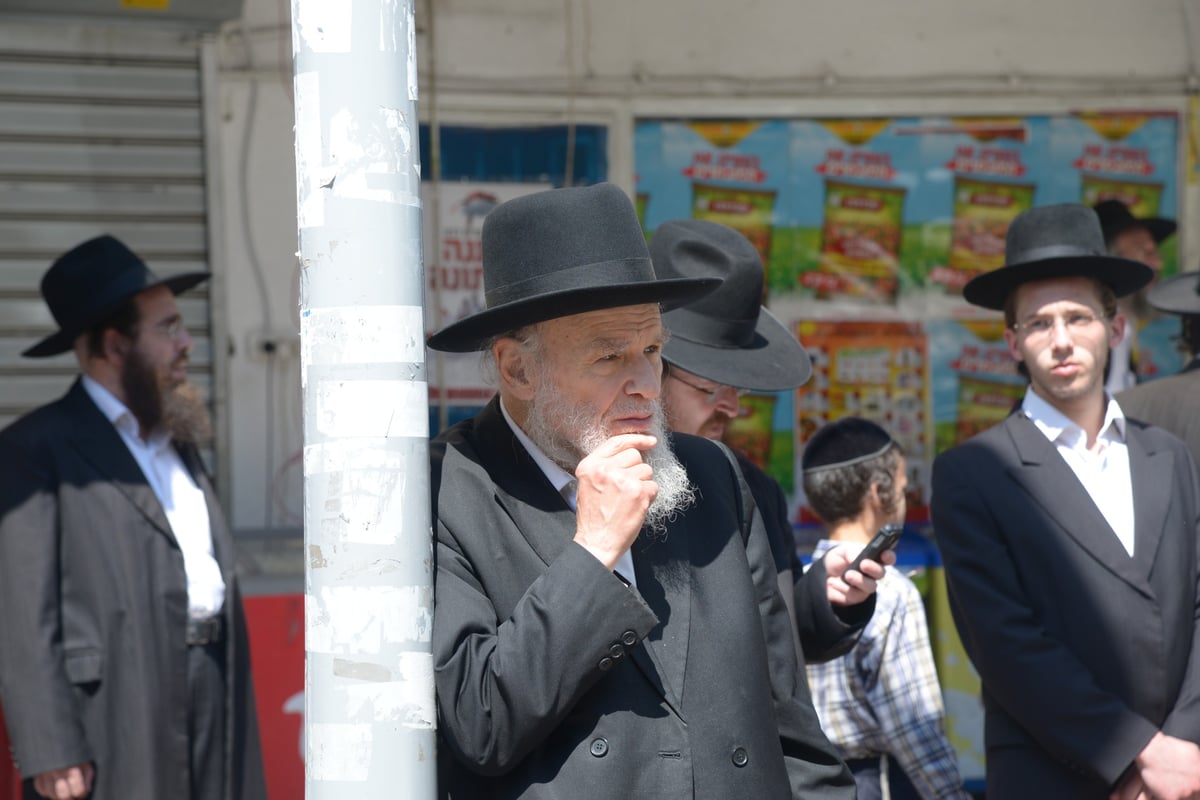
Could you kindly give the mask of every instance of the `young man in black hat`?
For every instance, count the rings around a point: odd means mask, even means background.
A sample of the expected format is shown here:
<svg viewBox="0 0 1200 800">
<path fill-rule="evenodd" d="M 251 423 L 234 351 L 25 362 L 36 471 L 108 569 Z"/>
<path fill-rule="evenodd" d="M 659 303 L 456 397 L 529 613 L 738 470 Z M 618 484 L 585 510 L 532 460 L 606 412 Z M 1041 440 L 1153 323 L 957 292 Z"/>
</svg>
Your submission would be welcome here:
<svg viewBox="0 0 1200 800">
<path fill-rule="evenodd" d="M 186 373 L 191 342 L 174 296 L 209 277 L 201 272 L 159 280 L 131 250 L 110 235 L 83 243 L 59 258 L 43 277 L 41 289 L 60 330 L 25 351 L 26 357 L 46 357 L 73 351 L 83 373 L 64 397 L 26 415 L 0 433 L 0 698 L 27 798 L 183 798 L 191 800 L 259 800 L 265 796 L 244 620 L 234 574 L 233 545 L 195 445 L 208 436 L 207 409 Z"/>
<path fill-rule="evenodd" d="M 932 518 L 944 561 L 951 605 L 962 641 L 983 682 L 988 800 L 1079 797 L 1200 797 L 1200 599 L 1197 543 L 1200 530 L 1200 479 L 1185 445 L 1165 431 L 1127 418 L 1103 388 L 1103 371 L 1110 348 L 1126 331 L 1115 301 L 1150 282 L 1150 267 L 1106 254 L 1097 216 L 1084 206 L 1059 205 L 1023 211 L 1008 228 L 1005 265 L 970 281 L 963 296 L 974 305 L 1004 311 L 1009 352 L 1027 367 L 1031 384 L 1020 407 L 1007 420 L 937 457 L 932 473 Z"/>
<path fill-rule="evenodd" d="M 825 731 L 855 775 L 859 800 L 900 796 L 888 773 L 898 766 L 919 797 L 931 800 L 967 800 L 954 749 L 946 737 L 941 689 L 931 649 L 923 599 L 911 579 L 892 566 L 878 582 L 876 611 L 852 650 L 839 659 L 807 667 L 815 706 Z M 814 549 L 814 559 L 838 550 L 855 552 L 867 544 L 886 523 L 903 524 L 906 510 L 907 468 L 903 452 L 887 431 L 873 421 L 846 416 L 820 428 L 806 443 L 801 461 L 805 500 L 825 525 L 827 535 Z"/>
<path fill-rule="evenodd" d="M 1156 279 L 1162 268 L 1162 260 L 1158 245 L 1176 232 L 1176 221 L 1159 217 L 1137 218 L 1120 199 L 1108 199 L 1094 205 L 1109 253 L 1120 258 L 1140 262 L 1151 268 Z M 1116 344 L 1110 361 L 1106 387 L 1112 394 L 1135 384 L 1139 379 L 1136 367 L 1136 341 L 1139 327 L 1154 314 L 1143 288 L 1122 299 L 1119 305 L 1126 317 L 1127 335 Z"/>
<path fill-rule="evenodd" d="M 432 445 L 437 564 L 433 651 L 439 715 L 441 791 L 455 798 L 736 798 L 853 798 L 853 781 L 818 727 L 762 524 L 728 450 L 693 436 L 668 437 L 659 401 L 664 333 L 659 309 L 688 302 L 718 284 L 711 278 L 663 279 L 655 276 L 633 205 L 617 187 L 602 185 L 537 193 L 501 204 L 486 218 L 482 233 L 486 309 L 431 336 L 430 347 L 451 351 L 486 350 L 494 364 L 500 394 L 479 414 L 445 432 Z"/>
<path fill-rule="evenodd" d="M 723 279 L 718 289 L 685 305 L 665 312 L 662 320 L 670 335 L 661 354 L 666 367 L 661 398 L 671 431 L 719 440 L 738 411 L 741 390 L 779 391 L 801 387 L 811 375 L 811 363 L 799 340 L 762 305 L 764 270 L 758 251 L 744 236 L 730 227 L 702 220 L 681 219 L 661 223 L 648 246 L 657 277 L 664 278 L 712 277 Z M 766 527 L 785 600 L 793 602 L 804 658 L 815 661 L 833 658 L 851 648 L 874 609 L 875 579 L 883 576 L 883 566 L 868 560 L 860 573 L 842 575 L 851 558 L 844 550 L 831 554 L 805 573 L 797 555 L 786 498 L 779 484 L 742 454 L 735 455 Z"/>
<path fill-rule="evenodd" d="M 1180 319 L 1179 344 L 1189 360 L 1182 372 L 1135 386 L 1118 394 L 1117 400 L 1123 410 L 1131 416 L 1166 429 L 1180 438 L 1187 444 L 1195 460 L 1200 464 L 1200 274 L 1191 271 L 1150 288 L 1147 298 L 1149 304 L 1158 311 L 1178 315 Z"/>
</svg>

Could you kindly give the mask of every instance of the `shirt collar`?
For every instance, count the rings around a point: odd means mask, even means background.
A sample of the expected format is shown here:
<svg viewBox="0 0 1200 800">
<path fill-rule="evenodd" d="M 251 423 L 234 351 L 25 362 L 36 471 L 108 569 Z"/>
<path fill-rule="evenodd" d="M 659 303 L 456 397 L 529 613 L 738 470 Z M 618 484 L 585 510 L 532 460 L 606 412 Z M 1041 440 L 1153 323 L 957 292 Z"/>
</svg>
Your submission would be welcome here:
<svg viewBox="0 0 1200 800">
<path fill-rule="evenodd" d="M 1069 446 L 1082 440 L 1086 443 L 1086 437 L 1082 428 L 1029 387 L 1022 402 L 1022 411 L 1052 443 L 1063 436 Z M 1125 416 L 1114 398 L 1106 394 L 1107 402 L 1105 416 L 1100 429 L 1098 437 L 1121 441 L 1125 440 Z"/>
<path fill-rule="evenodd" d="M 81 380 L 83 387 L 93 401 L 108 420 L 119 430 L 140 441 L 138 422 L 132 413 L 112 392 L 90 376 L 84 373 Z M 169 441 L 169 435 L 164 431 L 160 430 L 153 433 L 145 443 L 156 450 L 161 450 Z"/>
<path fill-rule="evenodd" d="M 511 417 L 505 406 L 503 399 L 500 398 L 500 408 L 503 416 L 517 439 L 527 451 L 536 464 L 553 486 L 555 490 L 561 493 L 564 486 L 574 479 L 574 476 L 567 472 L 560 466 L 551 460 L 527 435 Z"/>
</svg>

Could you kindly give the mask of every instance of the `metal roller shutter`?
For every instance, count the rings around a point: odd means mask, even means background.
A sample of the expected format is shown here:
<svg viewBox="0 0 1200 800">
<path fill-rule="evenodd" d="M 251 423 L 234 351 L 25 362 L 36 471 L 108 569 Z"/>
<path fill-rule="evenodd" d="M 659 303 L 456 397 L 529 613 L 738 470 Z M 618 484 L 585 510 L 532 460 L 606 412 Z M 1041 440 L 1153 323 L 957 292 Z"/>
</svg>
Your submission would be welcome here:
<svg viewBox="0 0 1200 800">
<path fill-rule="evenodd" d="M 78 370 L 72 354 L 37 361 L 20 357 L 21 350 L 57 329 L 39 294 L 40 277 L 56 256 L 85 239 L 107 231 L 128 243 L 160 275 L 208 268 L 204 150 L 199 47 L 196 38 L 180 31 L 0 22 L 0 426 L 64 392 Z M 208 284 L 180 296 L 183 315 L 196 342 L 192 356 L 192 378 L 211 398 L 213 378 Z"/>
</svg>

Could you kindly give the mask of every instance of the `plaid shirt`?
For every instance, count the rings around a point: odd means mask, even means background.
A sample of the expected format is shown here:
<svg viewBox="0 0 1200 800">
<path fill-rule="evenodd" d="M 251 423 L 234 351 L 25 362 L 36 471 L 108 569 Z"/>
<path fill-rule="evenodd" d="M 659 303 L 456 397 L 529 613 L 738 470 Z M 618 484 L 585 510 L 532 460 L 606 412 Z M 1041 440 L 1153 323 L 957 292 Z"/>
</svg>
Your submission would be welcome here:
<svg viewBox="0 0 1200 800">
<path fill-rule="evenodd" d="M 844 759 L 861 759 L 886 754 L 899 763 L 923 798 L 950 798 L 968 800 L 958 768 L 954 750 L 946 737 L 941 691 L 933 659 L 922 598 L 911 580 L 894 567 L 887 567 L 885 577 L 877 584 L 877 609 L 850 653 L 826 663 L 810 665 L 807 669 L 813 701 L 823 729 Z M 838 544 L 822 539 L 812 556 L 817 559 Z"/>
</svg>

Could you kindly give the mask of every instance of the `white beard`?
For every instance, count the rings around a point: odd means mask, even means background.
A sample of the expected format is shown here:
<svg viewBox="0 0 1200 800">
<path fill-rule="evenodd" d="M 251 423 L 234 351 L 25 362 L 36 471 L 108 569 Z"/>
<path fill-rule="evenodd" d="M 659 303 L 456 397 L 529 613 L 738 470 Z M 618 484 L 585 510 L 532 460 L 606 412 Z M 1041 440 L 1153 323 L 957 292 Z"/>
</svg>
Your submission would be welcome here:
<svg viewBox="0 0 1200 800">
<path fill-rule="evenodd" d="M 571 407 L 548 381 L 543 379 L 539 382 L 526 419 L 526 433 L 550 459 L 572 474 L 582 458 L 596 449 L 613 435 L 590 407 Z M 696 491 L 683 467 L 669 446 L 662 404 L 656 401 L 651 404 L 653 419 L 648 433 L 656 437 L 657 442 L 653 448 L 643 453 L 643 460 L 651 466 L 658 491 L 645 516 L 644 525 L 656 534 L 665 534 L 666 524 L 695 501 Z M 645 403 L 634 409 L 627 409 L 618 404 L 608 411 L 611 416 L 620 417 L 631 411 L 636 414 L 645 413 Z"/>
</svg>

